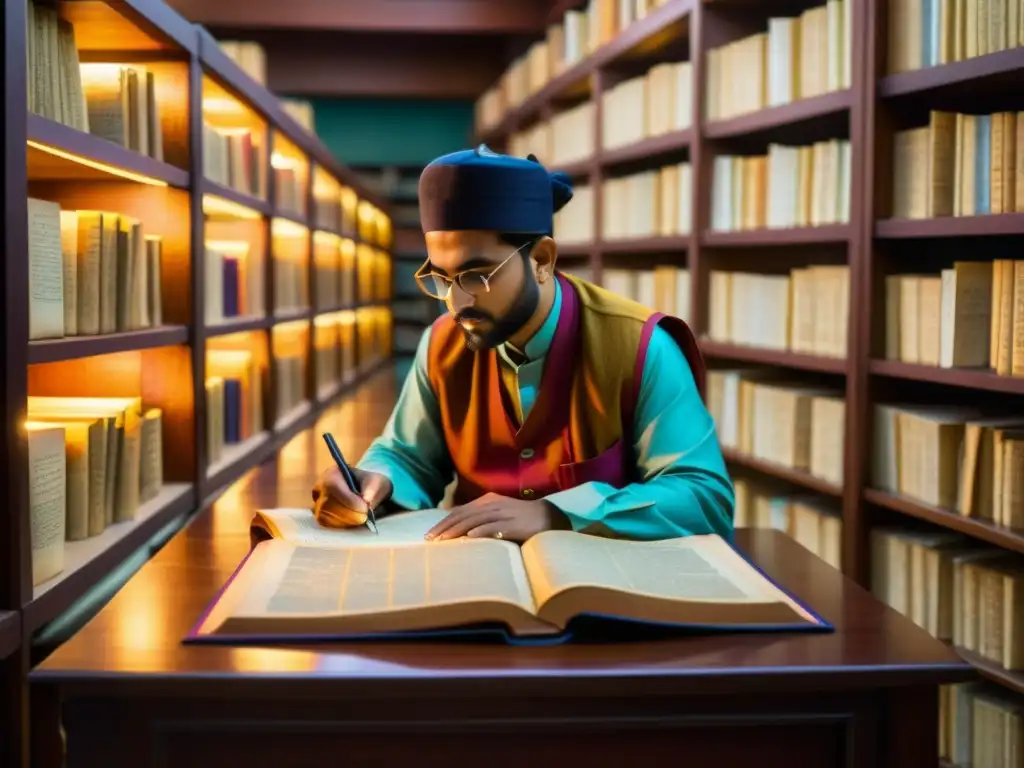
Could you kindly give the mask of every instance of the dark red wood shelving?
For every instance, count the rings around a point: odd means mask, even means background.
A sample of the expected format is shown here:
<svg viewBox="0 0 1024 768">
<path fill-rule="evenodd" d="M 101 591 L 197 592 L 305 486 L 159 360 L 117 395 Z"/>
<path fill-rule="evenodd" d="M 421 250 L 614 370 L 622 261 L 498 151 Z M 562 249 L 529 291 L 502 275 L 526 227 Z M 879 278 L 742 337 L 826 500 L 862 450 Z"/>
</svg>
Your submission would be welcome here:
<svg viewBox="0 0 1024 768">
<path fill-rule="evenodd" d="M 709 139 L 722 139 L 764 131 L 786 125 L 824 117 L 849 110 L 852 102 L 852 92 L 847 89 L 799 100 L 791 103 L 765 109 L 731 118 L 706 123 L 703 130 L 704 136 Z"/>
<path fill-rule="evenodd" d="M 727 462 L 759 473 L 833 497 L 842 497 L 843 489 L 827 480 L 812 475 L 808 472 L 767 461 L 751 456 L 729 448 L 722 448 L 723 455 Z"/>
<path fill-rule="evenodd" d="M 846 243 L 851 235 L 851 228 L 844 224 L 806 227 L 790 228 L 767 228 L 737 231 L 722 231 L 706 230 L 701 237 L 702 245 L 712 247 L 747 246 L 781 246 L 790 245 Z"/>
<path fill-rule="evenodd" d="M 189 339 L 189 332 L 187 326 L 169 325 L 154 328 L 120 332 L 109 334 L 89 336 L 78 336 L 30 341 L 28 348 L 28 364 L 47 363 L 122 352 L 141 350 L 187 343 Z"/>
<path fill-rule="evenodd" d="M 876 359 L 871 361 L 869 370 L 872 374 L 891 378 L 930 382 L 969 389 L 1024 395 L 1024 377 L 999 376 L 991 370 L 947 368 Z"/>
<path fill-rule="evenodd" d="M 793 352 L 786 350 L 764 349 L 756 347 L 730 344 L 711 340 L 705 337 L 698 340 L 703 355 L 712 358 L 719 358 L 741 362 L 780 367 L 798 370 L 837 374 L 846 373 L 847 361 L 842 358 L 832 358 Z"/>
</svg>

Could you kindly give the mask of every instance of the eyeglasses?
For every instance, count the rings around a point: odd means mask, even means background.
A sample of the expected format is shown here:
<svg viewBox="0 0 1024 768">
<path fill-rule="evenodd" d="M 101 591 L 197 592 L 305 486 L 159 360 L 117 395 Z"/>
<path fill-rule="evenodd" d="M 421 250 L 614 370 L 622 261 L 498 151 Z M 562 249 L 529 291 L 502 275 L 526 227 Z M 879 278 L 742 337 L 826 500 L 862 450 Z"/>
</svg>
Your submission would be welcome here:
<svg viewBox="0 0 1024 768">
<path fill-rule="evenodd" d="M 443 301 L 447 299 L 454 283 L 458 284 L 461 290 L 470 295 L 475 296 L 490 290 L 490 284 L 496 273 L 516 255 L 534 241 L 530 241 L 514 251 L 500 263 L 492 269 L 485 271 L 481 269 L 470 269 L 457 273 L 453 278 L 430 270 L 431 266 L 429 260 L 416 271 L 415 278 L 421 291 L 433 298 Z"/>
</svg>

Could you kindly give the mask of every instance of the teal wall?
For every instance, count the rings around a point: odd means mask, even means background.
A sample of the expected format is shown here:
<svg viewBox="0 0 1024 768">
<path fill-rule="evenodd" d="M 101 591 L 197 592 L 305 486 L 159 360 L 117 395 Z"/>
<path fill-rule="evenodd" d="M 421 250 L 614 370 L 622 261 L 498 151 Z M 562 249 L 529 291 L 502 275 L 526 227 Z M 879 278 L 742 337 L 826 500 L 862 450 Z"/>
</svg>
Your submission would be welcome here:
<svg viewBox="0 0 1024 768">
<path fill-rule="evenodd" d="M 333 151 L 341 162 L 350 165 L 374 166 L 387 165 L 422 166 L 437 156 L 468 147 L 472 131 L 474 108 L 471 100 L 354 99 L 313 99 L 316 130 L 324 144 Z"/>
</svg>

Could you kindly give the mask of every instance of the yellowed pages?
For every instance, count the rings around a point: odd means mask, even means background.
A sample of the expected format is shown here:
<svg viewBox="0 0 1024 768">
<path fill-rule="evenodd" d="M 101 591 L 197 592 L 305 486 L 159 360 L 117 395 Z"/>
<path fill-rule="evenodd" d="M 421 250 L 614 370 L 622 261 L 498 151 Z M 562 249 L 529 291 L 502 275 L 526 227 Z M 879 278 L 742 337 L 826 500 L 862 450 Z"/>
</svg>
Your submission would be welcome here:
<svg viewBox="0 0 1024 768">
<path fill-rule="evenodd" d="M 305 546 L 336 547 L 374 545 L 395 545 L 413 543 L 424 544 L 424 534 L 447 514 L 446 510 L 434 509 L 404 512 L 378 517 L 377 522 L 378 534 L 366 526 L 338 529 L 327 528 L 319 524 L 309 508 L 259 509 L 252 524 L 267 531 L 272 537 L 282 539 L 290 543 Z"/>
<path fill-rule="evenodd" d="M 657 542 L 639 542 L 584 535 L 566 531 L 547 531 L 532 538 L 523 545 L 523 558 L 541 618 L 561 627 L 579 612 L 592 612 L 644 621 L 674 623 L 736 624 L 817 622 L 808 612 L 759 573 L 719 536 L 693 536 Z"/>
<path fill-rule="evenodd" d="M 553 633 L 556 629 L 536 619 L 534 602 L 518 546 L 503 540 L 462 538 L 441 542 L 403 545 L 373 544 L 343 547 L 298 546 L 276 539 L 260 543 L 202 626 L 200 634 L 279 634 L 296 635 L 384 633 L 442 628 L 484 622 L 505 622 L 519 635 Z"/>
</svg>

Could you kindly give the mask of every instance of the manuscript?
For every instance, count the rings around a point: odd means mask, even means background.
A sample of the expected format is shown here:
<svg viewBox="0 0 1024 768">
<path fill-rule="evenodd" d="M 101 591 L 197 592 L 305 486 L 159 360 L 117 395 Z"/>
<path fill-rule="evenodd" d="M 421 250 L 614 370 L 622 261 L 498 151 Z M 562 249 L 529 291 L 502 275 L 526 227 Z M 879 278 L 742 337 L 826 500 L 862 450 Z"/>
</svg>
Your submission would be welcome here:
<svg viewBox="0 0 1024 768">
<path fill-rule="evenodd" d="M 423 534 L 446 514 L 442 509 L 402 513 L 378 519 L 379 535 L 364 527 L 337 530 L 320 527 L 309 510 L 261 510 L 253 519 L 254 547 L 198 623 L 188 640 L 218 642 L 322 640 L 403 634 L 457 633 L 482 627 L 497 627 L 510 643 L 522 638 L 568 639 L 577 619 L 593 618 L 603 623 L 720 629 L 831 629 L 830 625 L 769 580 L 718 535 L 700 535 L 660 541 L 640 542 L 606 538 L 569 531 L 545 531 L 521 545 L 503 540 L 461 538 L 445 541 L 426 541 Z"/>
</svg>

